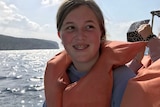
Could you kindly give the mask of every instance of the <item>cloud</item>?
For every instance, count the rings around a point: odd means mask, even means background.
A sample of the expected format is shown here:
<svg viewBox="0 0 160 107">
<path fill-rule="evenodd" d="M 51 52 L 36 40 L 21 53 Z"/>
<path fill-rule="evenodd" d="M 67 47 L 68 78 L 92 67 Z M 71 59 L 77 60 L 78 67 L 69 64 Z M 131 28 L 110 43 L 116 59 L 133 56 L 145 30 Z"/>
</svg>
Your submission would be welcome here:
<svg viewBox="0 0 160 107">
<path fill-rule="evenodd" d="M 18 10 L 13 4 L 9 5 L 8 5 L 1 1 L 0 4 L 0 12 L 1 16 L 0 21 L 0 27 L 12 27 L 22 29 L 26 29 L 32 31 L 36 31 L 41 29 L 40 25 L 35 22 L 34 22 L 30 20 L 26 17 L 22 15 L 17 13 L 17 9 Z"/>
<path fill-rule="evenodd" d="M 109 21 L 106 25 L 107 33 L 109 34 L 108 37 L 109 40 L 117 40 L 126 41 L 126 34 L 130 26 L 133 22 L 134 21 L 126 22 L 115 22 Z"/>
<path fill-rule="evenodd" d="M 42 0 L 41 3 L 42 5 L 49 6 L 54 6 L 59 4 L 64 0 Z"/>
<path fill-rule="evenodd" d="M 30 20 L 30 19 L 25 16 L 18 13 L 18 8 L 16 8 L 16 6 L 12 4 L 8 5 L 5 2 L 1 1 L 0 2 L 0 17 L 1 15 L 0 20 L 0 32 L 3 34 L 5 34 L 22 37 L 23 35 L 23 37 L 27 36 L 26 37 L 30 36 L 31 37 L 36 34 L 37 35 L 36 37 L 38 38 L 38 35 L 42 37 L 40 34 L 39 34 L 35 32 L 43 33 L 43 37 L 45 35 L 44 32 L 45 34 L 45 29 L 46 29 L 50 26 L 48 25 L 41 25 L 35 22 Z"/>
<path fill-rule="evenodd" d="M 1 18 L 4 18 L 11 15 L 12 14 L 14 14 L 17 9 L 16 6 L 12 5 L 8 5 L 8 7 L 4 2 L 0 1 L 0 12 Z"/>
</svg>

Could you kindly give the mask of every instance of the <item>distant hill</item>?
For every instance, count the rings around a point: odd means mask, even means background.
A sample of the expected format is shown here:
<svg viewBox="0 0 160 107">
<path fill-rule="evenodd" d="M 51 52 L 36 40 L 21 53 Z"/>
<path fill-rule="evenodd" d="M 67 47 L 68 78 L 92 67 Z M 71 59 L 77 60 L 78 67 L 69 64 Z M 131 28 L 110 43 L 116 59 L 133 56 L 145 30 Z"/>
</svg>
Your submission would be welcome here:
<svg viewBox="0 0 160 107">
<path fill-rule="evenodd" d="M 57 42 L 53 41 L 39 39 L 27 38 L 18 38 L 9 36 L 3 35 L 0 34 L 0 50 L 20 50 L 35 49 L 59 49 L 59 46 Z"/>
</svg>

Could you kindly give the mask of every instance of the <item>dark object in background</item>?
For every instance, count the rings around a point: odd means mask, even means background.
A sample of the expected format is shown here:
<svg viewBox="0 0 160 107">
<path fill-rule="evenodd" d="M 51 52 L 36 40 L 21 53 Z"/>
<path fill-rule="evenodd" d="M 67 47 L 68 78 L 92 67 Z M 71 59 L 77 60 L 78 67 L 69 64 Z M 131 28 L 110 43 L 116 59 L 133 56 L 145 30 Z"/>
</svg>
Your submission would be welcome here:
<svg viewBox="0 0 160 107">
<path fill-rule="evenodd" d="M 148 24 L 150 20 L 148 19 L 146 20 L 144 20 L 135 22 L 132 24 L 131 25 L 127 33 L 127 41 L 130 42 L 143 41 L 145 40 L 141 37 L 141 34 L 140 36 L 136 30 L 138 29 L 140 25 L 144 24 Z"/>
<path fill-rule="evenodd" d="M 59 49 L 59 45 L 58 42 L 54 41 L 40 39 L 30 38 L 21 38 L 9 36 L 0 34 L 0 50 L 25 50 L 40 49 Z"/>
<path fill-rule="evenodd" d="M 151 24 L 152 30 L 153 28 L 154 17 L 155 15 L 158 16 L 160 19 L 160 10 L 155 10 L 157 11 L 151 11 L 152 16 L 152 20 Z"/>
</svg>

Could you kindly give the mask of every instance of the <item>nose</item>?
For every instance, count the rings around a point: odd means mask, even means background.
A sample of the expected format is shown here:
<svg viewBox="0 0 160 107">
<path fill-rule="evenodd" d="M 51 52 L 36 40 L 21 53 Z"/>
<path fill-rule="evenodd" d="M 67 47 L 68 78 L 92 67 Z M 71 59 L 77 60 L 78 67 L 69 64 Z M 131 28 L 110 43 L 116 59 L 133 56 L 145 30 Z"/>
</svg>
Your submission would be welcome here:
<svg viewBox="0 0 160 107">
<path fill-rule="evenodd" d="M 85 31 L 83 29 L 79 29 L 76 34 L 76 38 L 80 40 L 82 40 L 86 38 Z"/>
</svg>

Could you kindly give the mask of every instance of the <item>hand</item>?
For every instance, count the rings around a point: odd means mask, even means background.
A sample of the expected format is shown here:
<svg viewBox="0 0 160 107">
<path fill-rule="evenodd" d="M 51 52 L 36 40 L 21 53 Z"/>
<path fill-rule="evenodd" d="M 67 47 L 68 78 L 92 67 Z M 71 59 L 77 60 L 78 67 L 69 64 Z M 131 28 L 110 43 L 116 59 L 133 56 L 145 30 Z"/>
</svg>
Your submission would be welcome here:
<svg viewBox="0 0 160 107">
<path fill-rule="evenodd" d="M 146 39 L 148 36 L 153 35 L 152 29 L 150 25 L 148 24 L 142 24 L 137 30 L 137 32 L 141 35 L 144 40 L 146 40 Z"/>
</svg>

